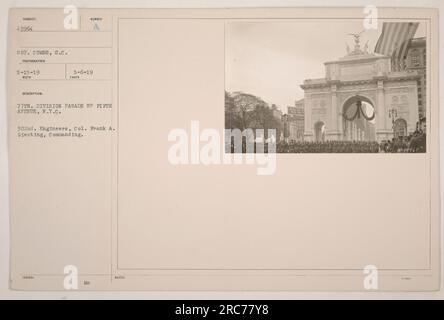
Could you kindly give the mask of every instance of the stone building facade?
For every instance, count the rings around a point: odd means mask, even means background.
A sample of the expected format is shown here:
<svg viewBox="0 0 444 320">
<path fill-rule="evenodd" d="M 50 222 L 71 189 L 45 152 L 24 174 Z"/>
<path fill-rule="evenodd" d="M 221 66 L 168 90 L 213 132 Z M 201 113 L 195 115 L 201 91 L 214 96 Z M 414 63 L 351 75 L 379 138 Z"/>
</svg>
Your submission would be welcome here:
<svg viewBox="0 0 444 320">
<path fill-rule="evenodd" d="M 347 55 L 337 60 L 325 63 L 325 77 L 318 79 L 307 79 L 301 86 L 304 92 L 305 126 L 304 139 L 309 141 L 332 140 L 375 140 L 379 141 L 391 139 L 394 135 L 396 125 L 407 134 L 414 132 L 418 121 L 418 81 L 422 76 L 415 70 L 392 72 L 390 57 L 372 53 L 361 49 L 358 37 L 355 42 L 354 50 L 348 52 Z M 347 110 L 355 110 L 358 103 L 365 105 L 366 116 L 371 119 L 371 123 L 363 129 L 362 124 L 363 112 L 357 112 L 353 121 L 345 116 Z M 368 132 L 372 132 L 373 136 L 369 136 Z"/>
<path fill-rule="evenodd" d="M 425 37 L 421 38 L 414 38 L 409 41 L 406 58 L 405 56 L 404 61 L 405 71 L 415 71 L 421 76 L 418 80 L 418 99 L 419 115 L 420 119 L 426 117 L 426 87 L 427 89 L 426 80 L 426 38 Z"/>
<path fill-rule="evenodd" d="M 285 114 L 283 118 L 285 139 L 287 142 L 296 141 L 303 141 L 304 137 L 304 108 L 303 99 L 302 99 L 295 102 L 295 106 L 287 106 L 287 114 Z"/>
</svg>

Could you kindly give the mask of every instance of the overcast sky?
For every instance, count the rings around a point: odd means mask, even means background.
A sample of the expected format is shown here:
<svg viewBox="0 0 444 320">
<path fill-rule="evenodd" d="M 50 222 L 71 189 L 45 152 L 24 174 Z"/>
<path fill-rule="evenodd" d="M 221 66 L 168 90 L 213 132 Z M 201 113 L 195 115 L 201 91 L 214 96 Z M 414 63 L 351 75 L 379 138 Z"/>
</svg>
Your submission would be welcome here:
<svg viewBox="0 0 444 320">
<path fill-rule="evenodd" d="M 299 87 L 305 79 L 325 77 L 324 62 L 335 60 L 346 55 L 346 42 L 352 50 L 354 46 L 354 39 L 347 33 L 360 33 L 363 29 L 362 20 L 322 20 L 267 21 L 265 22 L 231 21 L 226 24 L 226 91 L 241 91 L 259 96 L 267 102 L 276 104 L 283 112 L 287 112 L 287 106 L 294 106 L 294 101 L 303 98 L 303 90 Z M 377 30 L 366 30 L 361 36 L 361 49 L 368 40 L 369 49 L 372 53 L 382 29 L 382 21 Z M 425 26 L 421 23 L 415 36 L 420 37 L 425 35 Z"/>
</svg>

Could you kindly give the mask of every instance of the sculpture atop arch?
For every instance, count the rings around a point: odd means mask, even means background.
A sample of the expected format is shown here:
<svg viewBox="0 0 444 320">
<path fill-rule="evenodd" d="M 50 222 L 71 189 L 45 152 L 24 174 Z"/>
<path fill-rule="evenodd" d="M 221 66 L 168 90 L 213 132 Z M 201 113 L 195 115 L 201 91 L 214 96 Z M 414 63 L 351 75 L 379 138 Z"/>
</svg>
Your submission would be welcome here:
<svg viewBox="0 0 444 320">
<path fill-rule="evenodd" d="M 392 139 L 394 135 L 394 130 L 392 120 L 389 116 L 389 110 L 396 110 L 397 118 L 405 120 L 407 134 L 415 131 L 418 118 L 418 111 L 417 82 L 420 76 L 416 71 L 410 72 L 392 72 L 390 57 L 361 50 L 359 42 L 359 34 L 352 34 L 355 38 L 355 45 L 354 49 L 338 60 L 325 62 L 325 77 L 318 79 L 306 79 L 300 87 L 304 90 L 305 124 L 304 140 L 316 141 L 315 124 L 319 122 L 324 123 L 325 140 L 349 140 L 353 137 L 359 140 L 375 140 L 379 141 Z M 344 113 L 345 107 L 350 108 L 350 104 L 354 104 L 354 109 L 358 105 L 362 112 L 362 102 L 373 107 L 374 113 L 372 119 L 366 119 L 367 123 L 362 125 L 356 124 L 356 129 Z M 357 133 L 350 134 L 348 130 L 357 130 Z M 375 133 L 361 132 L 364 130 Z"/>
</svg>

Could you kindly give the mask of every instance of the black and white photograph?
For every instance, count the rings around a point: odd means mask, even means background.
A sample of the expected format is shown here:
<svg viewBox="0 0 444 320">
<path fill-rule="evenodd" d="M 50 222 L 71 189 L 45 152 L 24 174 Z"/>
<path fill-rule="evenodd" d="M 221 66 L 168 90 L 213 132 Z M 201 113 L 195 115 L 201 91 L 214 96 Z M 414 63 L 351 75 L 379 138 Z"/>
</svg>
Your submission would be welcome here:
<svg viewBox="0 0 444 320">
<path fill-rule="evenodd" d="M 225 71 L 226 75 L 225 108 L 225 129 L 230 132 L 242 132 L 242 147 L 237 148 L 234 133 L 226 142 L 226 152 L 260 152 L 272 143 L 278 153 L 426 153 L 427 86 L 426 79 L 426 23 L 413 21 L 380 21 L 372 28 L 364 28 L 361 20 L 350 20 L 310 19 L 306 20 L 267 21 L 230 21 L 226 23 L 225 34 Z M 258 144 L 266 145 L 259 149 Z"/>
<path fill-rule="evenodd" d="M 442 0 L 353 2 L 341 0 L 327 2 L 272 0 L 230 2 L 175 0 L 178 5 L 137 0 L 137 4 L 89 0 L 88 4 L 58 0 L 6 1 L 0 2 L 3 75 L 0 80 L 0 212 L 0 300 L 149 300 L 143 311 L 151 319 L 283 319 L 300 311 L 292 300 L 335 300 L 444 299 L 442 206 L 444 175 L 441 101 L 444 91 Z"/>
</svg>

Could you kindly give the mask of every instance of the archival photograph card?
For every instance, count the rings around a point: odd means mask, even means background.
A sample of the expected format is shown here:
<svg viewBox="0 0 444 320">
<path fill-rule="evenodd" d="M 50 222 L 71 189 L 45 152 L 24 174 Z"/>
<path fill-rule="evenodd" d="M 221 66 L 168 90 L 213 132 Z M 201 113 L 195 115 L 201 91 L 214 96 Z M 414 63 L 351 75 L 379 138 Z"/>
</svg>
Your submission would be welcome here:
<svg viewBox="0 0 444 320">
<path fill-rule="evenodd" d="M 86 9 L 71 6 L 47 9 L 19 8 L 9 10 L 8 107 L 11 242 L 10 287 L 17 290 L 86 290 L 325 291 L 431 291 L 439 289 L 439 266 L 438 13 L 433 9 L 375 8 L 177 9 Z"/>
</svg>

